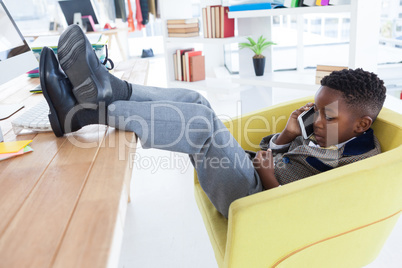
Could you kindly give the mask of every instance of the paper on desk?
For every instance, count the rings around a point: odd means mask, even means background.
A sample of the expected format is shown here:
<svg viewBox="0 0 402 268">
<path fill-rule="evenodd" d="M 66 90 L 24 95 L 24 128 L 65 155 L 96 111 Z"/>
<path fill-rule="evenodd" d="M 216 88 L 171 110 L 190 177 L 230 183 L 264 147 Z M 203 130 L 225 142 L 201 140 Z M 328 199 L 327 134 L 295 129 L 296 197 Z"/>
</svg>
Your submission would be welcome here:
<svg viewBox="0 0 402 268">
<path fill-rule="evenodd" d="M 16 153 L 18 152 L 30 143 L 33 141 L 31 140 L 22 140 L 24 141 L 20 141 L 4 142 L 0 143 L 0 154 Z"/>
<path fill-rule="evenodd" d="M 34 150 L 28 145 L 26 146 L 17 152 L 15 153 L 4 153 L 0 154 L 0 161 L 13 157 L 24 154 L 30 152 L 31 152 Z"/>
</svg>

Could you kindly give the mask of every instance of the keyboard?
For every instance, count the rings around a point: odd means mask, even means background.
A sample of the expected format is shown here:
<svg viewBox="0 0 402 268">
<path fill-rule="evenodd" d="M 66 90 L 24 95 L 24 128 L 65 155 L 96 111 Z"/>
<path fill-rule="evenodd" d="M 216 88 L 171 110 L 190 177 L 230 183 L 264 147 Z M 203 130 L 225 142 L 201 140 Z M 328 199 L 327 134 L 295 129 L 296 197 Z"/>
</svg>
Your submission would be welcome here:
<svg viewBox="0 0 402 268">
<path fill-rule="evenodd" d="M 51 132 L 52 130 L 48 117 L 49 111 L 49 107 L 45 99 L 43 99 L 37 104 L 33 107 L 26 111 L 21 115 L 17 118 L 11 122 L 13 130 L 16 135 L 23 134 L 27 132 Z"/>
</svg>

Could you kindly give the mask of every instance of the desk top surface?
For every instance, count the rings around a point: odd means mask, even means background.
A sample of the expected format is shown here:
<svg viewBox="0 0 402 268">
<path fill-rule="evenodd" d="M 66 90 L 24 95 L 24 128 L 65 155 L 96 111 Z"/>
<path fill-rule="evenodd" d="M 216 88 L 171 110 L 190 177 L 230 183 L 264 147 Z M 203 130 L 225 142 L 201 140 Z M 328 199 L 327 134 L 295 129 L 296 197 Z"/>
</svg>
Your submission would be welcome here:
<svg viewBox="0 0 402 268">
<path fill-rule="evenodd" d="M 134 133 L 121 131 L 108 127 L 99 125 L 88 126 L 74 133 L 58 138 L 51 132 L 15 136 L 11 128 L 11 121 L 43 98 L 41 94 L 36 95 L 29 93 L 29 89 L 34 88 L 40 80 L 23 77 L 0 88 L 0 102 L 4 103 L 22 99 L 26 108 L 6 120 L 0 121 L 5 141 L 32 139 L 33 152 L 0 162 L 0 259 L 4 267 L 105 267 L 110 260 L 116 228 L 124 224 L 119 217 L 119 211 L 127 201 L 128 195 L 125 186 L 131 177 L 131 160 L 135 151 L 136 139 Z M 126 81 L 145 84 L 148 62 L 143 59 L 122 64 L 116 69 Z"/>
</svg>

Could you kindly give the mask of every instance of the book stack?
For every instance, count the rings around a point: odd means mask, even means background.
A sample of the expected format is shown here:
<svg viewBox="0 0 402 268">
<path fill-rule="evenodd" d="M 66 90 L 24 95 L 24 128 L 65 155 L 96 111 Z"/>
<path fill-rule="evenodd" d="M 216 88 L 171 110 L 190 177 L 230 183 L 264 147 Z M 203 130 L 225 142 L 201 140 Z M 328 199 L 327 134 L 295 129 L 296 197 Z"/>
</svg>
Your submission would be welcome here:
<svg viewBox="0 0 402 268">
<path fill-rule="evenodd" d="M 217 5 L 215 6 L 207 6 L 204 8 L 202 8 L 203 30 L 204 38 L 225 38 L 234 36 L 234 29 L 235 24 L 234 19 L 229 19 L 228 17 L 229 7 L 225 7 Z"/>
<path fill-rule="evenodd" d="M 57 56 L 58 49 L 58 41 L 60 36 L 56 35 L 50 36 L 41 36 L 36 39 L 30 45 L 31 48 L 35 56 L 39 62 L 41 52 L 44 46 L 46 46 L 52 49 Z M 109 41 L 109 37 L 105 35 L 99 34 L 88 34 L 87 37 L 91 44 L 96 54 L 101 61 L 103 61 L 106 55 L 106 46 Z"/>
<path fill-rule="evenodd" d="M 41 52 L 44 46 L 46 46 L 52 49 L 57 56 L 59 35 L 52 35 L 50 36 L 40 36 L 33 41 L 30 45 L 35 57 L 39 62 Z M 96 54 L 101 61 L 105 60 L 106 54 L 106 46 L 109 41 L 109 37 L 105 35 L 99 34 L 88 34 L 87 37 L 92 45 L 93 49 L 94 49 Z M 27 73 L 28 77 L 33 77 L 31 78 L 39 77 L 39 69 L 37 68 L 32 70 Z M 39 93 L 42 91 L 30 91 L 35 93 Z M 106 66 L 111 67 L 108 62 Z"/>
<path fill-rule="evenodd" d="M 321 65 L 317 65 L 316 72 L 316 84 L 321 84 L 321 79 L 328 75 L 334 71 L 339 71 L 344 69 L 348 69 L 348 67 L 342 66 L 337 66 Z"/>
<path fill-rule="evenodd" d="M 175 79 L 179 81 L 194 82 L 196 81 L 205 80 L 205 57 L 202 53 L 202 51 L 195 51 L 194 48 L 190 48 L 186 49 L 178 49 L 173 55 L 174 63 Z"/>
<path fill-rule="evenodd" d="M 169 37 L 194 37 L 199 36 L 199 23 L 198 18 L 190 18 L 188 19 L 177 19 L 167 20 L 168 36 Z"/>
<path fill-rule="evenodd" d="M 294 7 L 313 6 L 319 6 L 338 5 L 345 5 L 350 4 L 350 0 L 284 0 L 283 6 L 286 7 Z"/>
</svg>

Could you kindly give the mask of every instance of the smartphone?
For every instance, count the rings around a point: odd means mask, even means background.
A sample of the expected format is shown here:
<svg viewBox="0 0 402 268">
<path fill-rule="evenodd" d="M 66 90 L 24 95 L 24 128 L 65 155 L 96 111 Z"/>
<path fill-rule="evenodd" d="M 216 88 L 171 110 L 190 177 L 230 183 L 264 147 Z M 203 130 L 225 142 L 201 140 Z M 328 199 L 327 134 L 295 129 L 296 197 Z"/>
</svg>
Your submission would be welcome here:
<svg viewBox="0 0 402 268">
<path fill-rule="evenodd" d="M 314 126 L 313 128 L 314 120 L 314 116 L 315 112 L 314 110 L 314 106 L 309 109 L 310 110 L 305 111 L 298 116 L 298 121 L 301 129 L 302 135 L 304 139 L 308 139 L 314 132 Z"/>
</svg>

